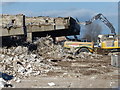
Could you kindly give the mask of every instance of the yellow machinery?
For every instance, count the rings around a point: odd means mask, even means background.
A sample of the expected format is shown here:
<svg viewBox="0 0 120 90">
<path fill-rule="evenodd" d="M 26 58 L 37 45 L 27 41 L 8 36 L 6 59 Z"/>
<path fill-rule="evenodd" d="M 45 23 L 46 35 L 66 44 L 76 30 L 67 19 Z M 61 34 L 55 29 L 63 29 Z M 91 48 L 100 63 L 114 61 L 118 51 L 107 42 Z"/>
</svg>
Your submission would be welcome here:
<svg viewBox="0 0 120 90">
<path fill-rule="evenodd" d="M 99 14 L 95 16 L 90 20 L 85 22 L 77 22 L 80 24 L 87 25 L 91 24 L 94 20 L 98 20 L 98 19 L 102 21 L 106 26 L 108 26 L 111 31 L 111 33 L 114 33 L 110 35 L 98 35 L 98 38 L 97 45 L 94 45 L 94 42 L 88 42 L 74 41 L 68 41 L 64 42 L 64 47 L 67 48 L 73 48 L 77 49 L 77 53 L 84 52 L 91 52 L 98 51 L 96 52 L 109 51 L 120 51 L 120 40 L 119 42 L 120 38 L 120 35 L 116 35 L 115 30 L 112 24 L 108 21 L 106 17 L 105 17 L 101 14 Z M 76 36 L 75 38 L 77 39 Z"/>
<path fill-rule="evenodd" d="M 113 51 L 120 51 L 120 35 L 98 35 L 98 45 L 101 49 Z"/>
<path fill-rule="evenodd" d="M 118 51 L 116 52 L 120 51 L 120 35 L 98 35 L 97 45 L 94 45 L 94 42 L 88 42 L 74 41 L 65 41 L 64 43 L 64 47 L 67 48 L 74 48 L 78 51 L 75 53 L 86 52 L 92 52 L 93 53 L 94 52 L 106 54 L 109 52 Z"/>
<path fill-rule="evenodd" d="M 94 43 L 92 42 L 85 42 L 71 41 L 68 41 L 64 42 L 64 47 L 67 48 L 74 48 L 78 51 L 75 53 L 86 52 L 93 52 L 94 50 Z"/>
</svg>

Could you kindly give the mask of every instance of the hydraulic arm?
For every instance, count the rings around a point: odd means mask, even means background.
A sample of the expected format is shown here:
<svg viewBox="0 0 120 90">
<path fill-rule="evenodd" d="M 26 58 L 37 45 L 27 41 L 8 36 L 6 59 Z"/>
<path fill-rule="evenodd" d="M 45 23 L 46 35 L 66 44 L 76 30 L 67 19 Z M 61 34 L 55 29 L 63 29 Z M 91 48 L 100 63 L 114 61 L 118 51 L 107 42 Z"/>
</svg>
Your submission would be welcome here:
<svg viewBox="0 0 120 90">
<path fill-rule="evenodd" d="M 101 14 L 98 14 L 88 21 L 82 22 L 78 22 L 79 24 L 88 25 L 92 23 L 92 22 L 96 20 L 100 20 L 107 26 L 108 26 L 111 31 L 111 33 L 112 33 L 116 35 L 115 29 L 111 23 L 107 20 L 107 18 L 100 13 Z"/>
</svg>

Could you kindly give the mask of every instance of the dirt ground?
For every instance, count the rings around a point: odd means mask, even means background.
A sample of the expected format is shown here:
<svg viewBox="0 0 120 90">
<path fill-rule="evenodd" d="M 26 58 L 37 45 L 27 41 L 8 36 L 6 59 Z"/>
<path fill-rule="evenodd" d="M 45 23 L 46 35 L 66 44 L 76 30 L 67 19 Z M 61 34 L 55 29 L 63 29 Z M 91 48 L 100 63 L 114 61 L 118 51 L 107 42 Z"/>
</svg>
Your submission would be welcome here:
<svg viewBox="0 0 120 90">
<path fill-rule="evenodd" d="M 106 56 L 105 56 L 100 60 L 85 60 L 79 59 L 81 60 L 65 61 L 60 60 L 62 61 L 53 60 L 50 62 L 49 63 L 53 66 L 57 68 L 56 70 L 52 70 L 47 73 L 41 74 L 37 76 L 31 76 L 27 78 L 28 77 L 22 78 L 20 82 L 16 83 L 17 82 L 12 81 L 13 86 L 16 88 L 117 88 L 118 86 L 118 68 L 114 67 L 110 65 L 110 57 Z M 54 83 L 53 85 L 49 85 L 48 83 Z"/>
<path fill-rule="evenodd" d="M 13 88 L 116 88 L 119 86 L 118 83 L 119 77 L 118 68 L 111 65 L 111 55 L 114 53 L 110 53 L 107 55 L 100 54 L 94 53 L 88 53 L 84 52 L 77 55 L 74 54 L 74 49 L 71 49 L 66 51 L 61 45 L 57 45 L 53 44 L 53 40 L 49 37 L 43 37 L 45 38 L 41 38 L 34 42 L 34 44 L 38 46 L 37 47 L 34 51 L 35 46 L 30 44 L 28 47 L 24 46 L 20 46 L 8 48 L 4 48 L 0 49 L 0 72 L 6 73 L 14 76 L 14 78 L 8 82 L 7 83 L 13 84 Z M 117 55 L 119 54 L 115 53 L 113 54 Z"/>
</svg>

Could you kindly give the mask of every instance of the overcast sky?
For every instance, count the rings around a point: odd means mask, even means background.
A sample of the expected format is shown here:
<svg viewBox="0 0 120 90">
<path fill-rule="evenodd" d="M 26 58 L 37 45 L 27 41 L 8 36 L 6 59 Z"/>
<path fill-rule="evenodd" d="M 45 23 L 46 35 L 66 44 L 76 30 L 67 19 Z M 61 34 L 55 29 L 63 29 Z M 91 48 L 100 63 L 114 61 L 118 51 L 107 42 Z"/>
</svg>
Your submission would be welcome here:
<svg viewBox="0 0 120 90">
<path fill-rule="evenodd" d="M 117 33 L 118 31 L 118 3 L 116 2 L 7 2 L 3 2 L 2 5 L 2 11 L 0 11 L 0 13 L 7 14 L 20 14 L 20 13 L 24 14 L 28 16 L 45 16 L 58 17 L 58 16 L 62 17 L 67 16 L 71 16 L 75 18 L 77 18 L 81 21 L 85 21 L 88 20 L 95 15 L 99 13 L 101 13 L 112 23 L 116 30 Z M 110 32 L 110 30 L 106 26 L 101 23 L 103 31 L 103 34 L 109 34 Z"/>
</svg>

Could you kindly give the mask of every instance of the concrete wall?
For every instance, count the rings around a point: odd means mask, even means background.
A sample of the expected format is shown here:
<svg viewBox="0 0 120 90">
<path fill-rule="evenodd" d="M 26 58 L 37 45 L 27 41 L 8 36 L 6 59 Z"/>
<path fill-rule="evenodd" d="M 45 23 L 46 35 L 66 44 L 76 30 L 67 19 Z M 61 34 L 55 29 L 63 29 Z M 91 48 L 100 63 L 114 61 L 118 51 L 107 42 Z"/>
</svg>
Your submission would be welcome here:
<svg viewBox="0 0 120 90">
<path fill-rule="evenodd" d="M 58 18 L 44 17 L 26 17 L 26 21 L 25 19 L 26 23 L 26 24 L 28 32 L 44 31 L 48 31 L 62 29 L 68 29 L 68 27 L 67 27 L 69 24 L 69 19 L 68 18 L 64 19 L 66 18 Z"/>
<path fill-rule="evenodd" d="M 28 34 L 29 33 L 36 32 L 48 31 L 55 30 L 64 29 L 68 29 L 70 24 L 69 19 L 71 18 L 67 17 L 69 18 L 60 18 L 44 17 L 27 17 L 23 18 L 24 16 L 23 14 L 20 14 L 16 15 L 0 15 L 1 19 L 0 17 L 0 22 L 1 20 L 2 24 L 0 24 L 1 29 L 2 27 L 2 36 L 18 35 L 20 35 L 24 34 L 23 27 L 24 26 L 23 24 L 24 22 L 27 29 Z M 25 19 L 25 23 L 24 21 Z"/>
<path fill-rule="evenodd" d="M 2 32 L 1 36 L 6 36 L 13 35 L 17 35 L 24 34 L 22 27 L 23 25 L 23 14 L 19 14 L 17 15 L 0 15 L 1 19 L 0 17 L 0 22 L 2 22 L 0 25 L 1 29 L 2 28 L 1 32 Z"/>
<path fill-rule="evenodd" d="M 76 20 L 71 17 L 59 17 L 55 18 L 51 17 L 42 17 L 44 16 L 36 17 L 28 17 L 22 14 L 17 14 L 19 15 L 0 15 L 0 22 L 1 20 L 2 24 L 0 24 L 1 29 L 0 30 L 2 33 L 0 36 L 12 36 L 21 35 L 25 35 L 29 38 L 31 39 L 33 36 L 38 37 L 46 36 L 47 35 L 51 35 L 53 37 L 63 36 L 72 35 L 78 35 L 80 31 L 80 27 L 76 22 Z"/>
</svg>

